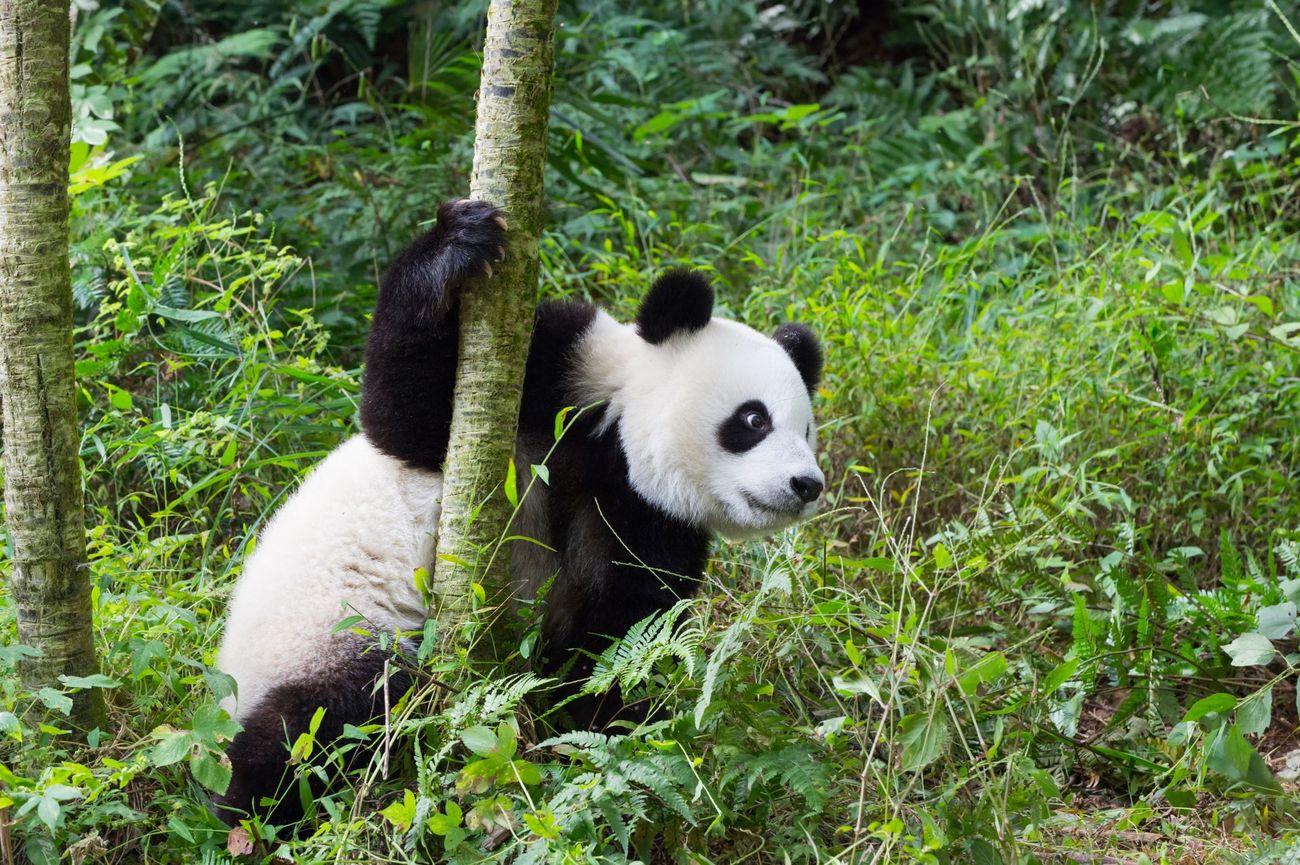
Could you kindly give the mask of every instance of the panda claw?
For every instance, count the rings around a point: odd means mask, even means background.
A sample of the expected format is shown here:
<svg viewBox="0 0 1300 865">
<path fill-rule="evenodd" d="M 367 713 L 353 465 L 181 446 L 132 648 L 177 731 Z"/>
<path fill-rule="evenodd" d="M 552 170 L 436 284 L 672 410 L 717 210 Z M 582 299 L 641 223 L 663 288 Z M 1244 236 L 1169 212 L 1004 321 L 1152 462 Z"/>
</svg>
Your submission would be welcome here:
<svg viewBox="0 0 1300 865">
<path fill-rule="evenodd" d="M 502 230 L 507 230 L 508 226 L 507 221 L 504 216 L 500 214 L 496 214 L 493 218 L 495 222 L 499 225 Z"/>
<path fill-rule="evenodd" d="M 498 246 L 497 251 L 497 261 L 500 262 L 505 260 L 506 250 L 504 246 Z"/>
<path fill-rule="evenodd" d="M 484 261 L 483 265 L 485 273 L 485 278 L 491 278 L 493 274 L 492 263 Z"/>
</svg>

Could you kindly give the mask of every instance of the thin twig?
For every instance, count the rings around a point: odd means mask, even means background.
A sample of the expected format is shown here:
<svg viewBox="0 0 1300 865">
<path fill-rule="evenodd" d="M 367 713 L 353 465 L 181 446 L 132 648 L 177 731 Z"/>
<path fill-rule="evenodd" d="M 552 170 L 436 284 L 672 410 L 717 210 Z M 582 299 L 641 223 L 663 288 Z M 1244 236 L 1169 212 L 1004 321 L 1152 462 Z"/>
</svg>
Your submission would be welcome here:
<svg viewBox="0 0 1300 865">
<path fill-rule="evenodd" d="M 384 660 L 383 679 L 384 711 L 384 741 L 381 773 L 385 781 L 389 776 L 389 771 L 392 734 L 390 720 L 391 711 L 390 694 L 390 668 L 391 656 Z"/>
<path fill-rule="evenodd" d="M 16 858 L 14 853 L 10 831 L 9 807 L 0 808 L 0 855 L 3 859 L 4 865 L 16 865 Z"/>
</svg>

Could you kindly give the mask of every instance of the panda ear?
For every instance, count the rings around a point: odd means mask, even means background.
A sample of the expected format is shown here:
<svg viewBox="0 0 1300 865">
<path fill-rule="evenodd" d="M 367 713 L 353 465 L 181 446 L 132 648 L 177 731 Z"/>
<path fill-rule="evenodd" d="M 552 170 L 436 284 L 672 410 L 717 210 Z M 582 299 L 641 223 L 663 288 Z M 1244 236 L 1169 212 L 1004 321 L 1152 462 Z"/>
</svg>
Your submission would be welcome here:
<svg viewBox="0 0 1300 865">
<path fill-rule="evenodd" d="M 658 345 L 679 332 L 693 332 L 704 328 L 711 320 L 714 297 L 713 290 L 707 278 L 700 272 L 673 268 L 659 277 L 643 300 L 636 318 L 639 335 L 649 343 Z"/>
<path fill-rule="evenodd" d="M 814 392 L 820 379 L 823 362 L 823 353 L 816 336 L 809 327 L 796 323 L 786 323 L 777 328 L 772 338 L 783 348 L 790 357 L 799 373 L 810 395 Z"/>
</svg>

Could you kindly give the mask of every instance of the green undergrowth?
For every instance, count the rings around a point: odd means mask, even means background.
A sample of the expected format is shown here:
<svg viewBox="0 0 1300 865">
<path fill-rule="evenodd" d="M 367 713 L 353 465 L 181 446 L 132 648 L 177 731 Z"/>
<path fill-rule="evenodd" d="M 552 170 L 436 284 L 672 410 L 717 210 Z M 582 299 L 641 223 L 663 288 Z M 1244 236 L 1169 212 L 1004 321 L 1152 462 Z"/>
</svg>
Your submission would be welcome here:
<svg viewBox="0 0 1300 865">
<path fill-rule="evenodd" d="M 764 13 L 736 4 L 655 4 L 659 25 L 603 2 L 568 6 L 549 168 L 551 226 L 542 244 L 545 295 L 594 298 L 624 319 L 665 265 L 711 268 L 722 313 L 765 330 L 795 318 L 823 336 L 827 369 L 816 399 L 829 492 L 817 518 L 767 542 L 715 545 L 702 596 L 640 626 L 601 660 L 592 684 L 647 696 L 664 720 L 616 735 L 554 734 L 545 717 L 550 685 L 528 670 L 536 635 L 531 608 L 505 611 L 522 625 L 492 669 L 420 655 L 418 687 L 378 723 L 331 747 L 308 736 L 292 744 L 298 772 L 334 774 L 363 739 L 380 745 L 376 759 L 351 771 L 301 831 L 252 823 L 232 836 L 207 808 L 230 775 L 222 753 L 235 728 L 216 706 L 230 682 L 212 668 L 226 600 L 251 537 L 306 470 L 356 428 L 360 348 L 378 270 L 440 198 L 464 192 L 469 153 L 468 98 L 476 79 L 469 12 L 435 18 L 425 101 L 414 100 L 384 42 L 406 25 L 380 4 L 346 3 L 258 15 L 200 4 L 194 22 L 162 17 L 150 41 L 134 28 L 149 5 L 84 10 L 74 46 L 81 122 L 74 135 L 73 255 L 89 557 L 103 674 L 25 695 L 9 672 L 0 677 L 0 827 L 21 861 L 890 863 L 1285 862 L 1296 859 L 1297 608 L 1300 594 L 1300 220 L 1296 211 L 1295 46 L 1271 4 L 1217 18 L 1211 5 L 1004 4 L 1001 19 L 956 1 L 900 4 L 890 62 L 850 56 L 838 10 L 799 4 Z M 111 721 L 84 741 L 58 726 L 73 688 L 103 687 Z M 19 657 L 7 598 L 0 664 Z M 230 102 L 255 109 L 260 122 L 228 124 Z"/>
</svg>

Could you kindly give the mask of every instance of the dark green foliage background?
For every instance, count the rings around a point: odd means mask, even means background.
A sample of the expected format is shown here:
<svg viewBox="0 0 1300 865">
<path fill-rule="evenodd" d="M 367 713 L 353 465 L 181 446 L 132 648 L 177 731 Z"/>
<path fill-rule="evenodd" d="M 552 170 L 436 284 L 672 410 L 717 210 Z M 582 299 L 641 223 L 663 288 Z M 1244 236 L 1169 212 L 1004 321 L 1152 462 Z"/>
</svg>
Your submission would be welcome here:
<svg viewBox="0 0 1300 865">
<path fill-rule="evenodd" d="M 635 735 L 546 737 L 544 686 L 526 673 L 532 631 L 495 672 L 424 658 L 436 680 L 393 713 L 394 772 L 372 765 L 322 804 L 316 833 L 258 826 L 250 861 L 662 862 L 1293 862 L 1298 850 L 1287 755 L 1297 750 L 1295 605 L 1300 602 L 1300 41 L 1296 3 L 1167 0 L 765 3 L 565 1 L 550 144 L 543 293 L 593 298 L 625 317 L 656 273 L 673 263 L 713 268 L 724 312 L 762 329 L 792 318 L 812 323 L 827 340 L 827 375 L 817 398 L 830 492 L 817 520 L 765 544 L 717 546 L 703 598 L 637 630 L 602 661 L 598 678 L 655 695 L 672 719 Z M 212 669 L 225 600 L 251 537 L 298 478 L 355 427 L 361 348 L 379 272 L 443 199 L 467 193 L 483 6 L 362 0 L 101 4 L 78 0 L 74 43 L 73 262 L 91 566 L 104 675 L 34 695 L 58 711 L 72 687 L 104 687 L 113 723 L 84 742 L 21 713 L 11 606 L 1 600 L 0 817 L 18 855 L 34 862 L 218 862 L 231 854 L 205 797 L 228 777 L 220 752 L 234 729 L 215 707 L 230 684 Z"/>
</svg>

